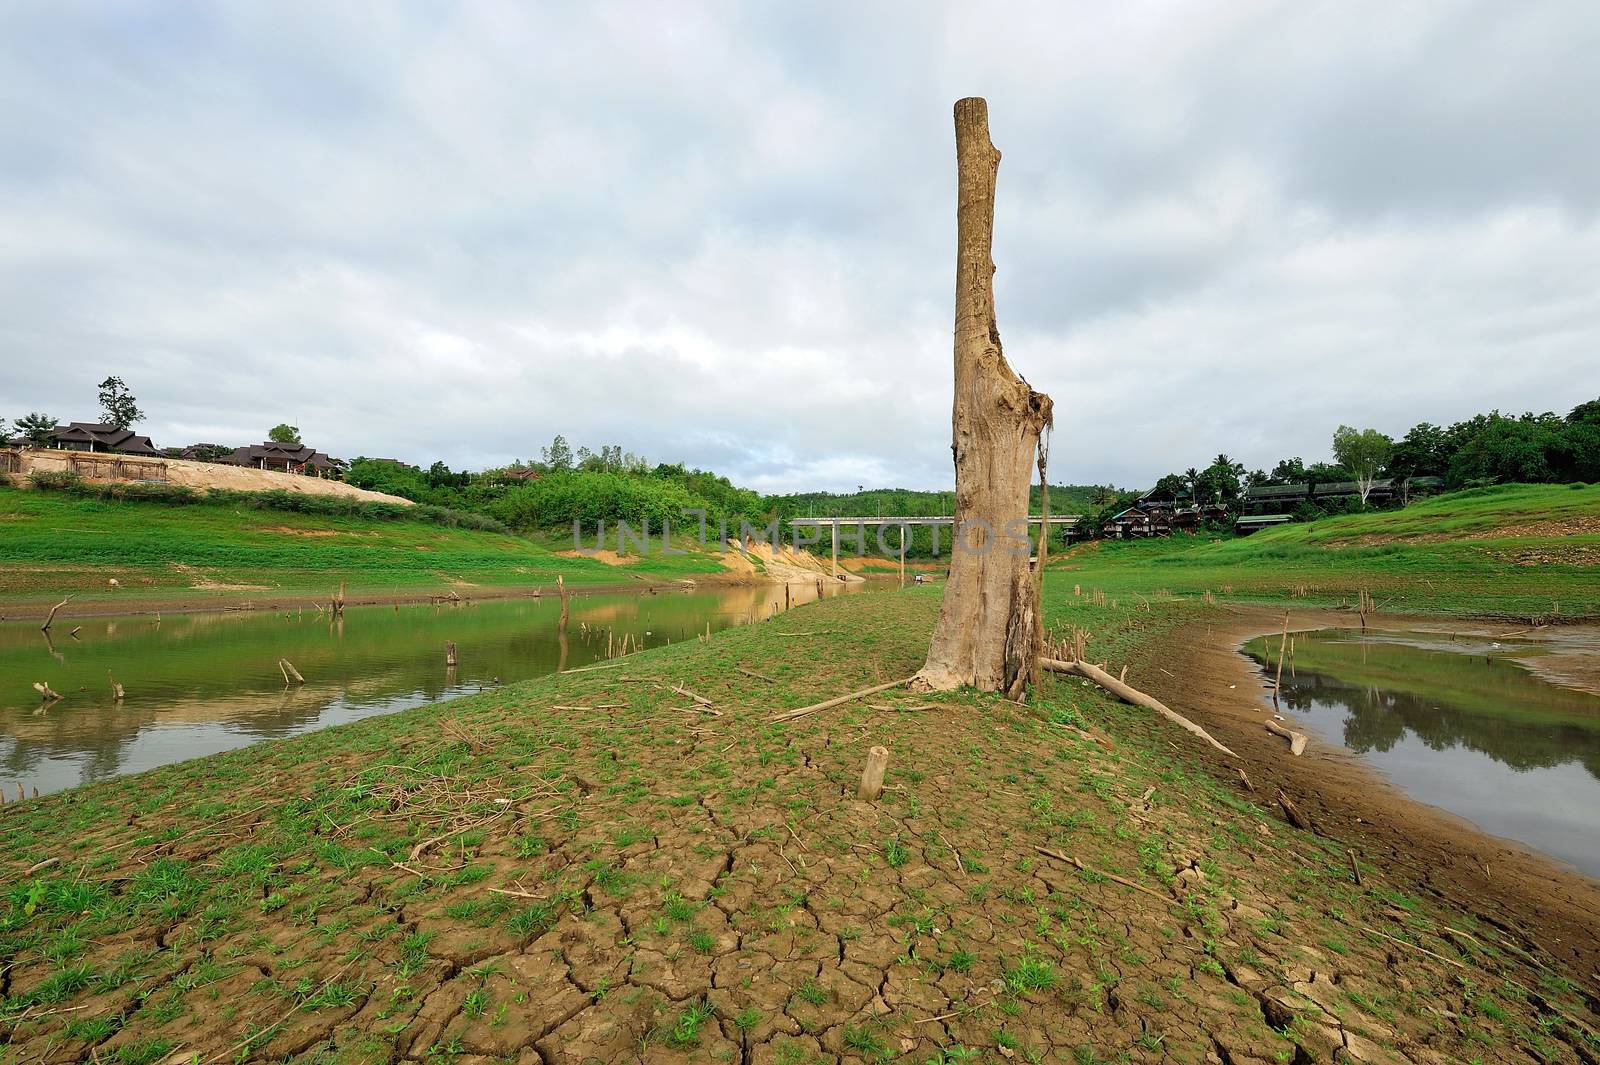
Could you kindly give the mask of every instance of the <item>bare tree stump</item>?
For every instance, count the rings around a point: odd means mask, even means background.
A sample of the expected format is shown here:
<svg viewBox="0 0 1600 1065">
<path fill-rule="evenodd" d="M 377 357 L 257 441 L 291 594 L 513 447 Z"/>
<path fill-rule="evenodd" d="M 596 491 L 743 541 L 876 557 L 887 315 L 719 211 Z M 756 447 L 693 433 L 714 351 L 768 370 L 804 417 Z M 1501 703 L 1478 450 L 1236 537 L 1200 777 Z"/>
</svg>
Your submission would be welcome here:
<svg viewBox="0 0 1600 1065">
<path fill-rule="evenodd" d="M 1027 524 L 1031 475 L 1042 432 L 1052 421 L 1052 402 L 1015 373 L 1003 355 L 995 315 L 992 249 L 995 188 L 1000 155 L 990 140 L 986 100 L 966 97 L 954 107 L 959 187 L 952 438 L 956 485 L 951 565 L 927 658 L 913 685 L 917 691 L 947 690 L 966 685 L 1019 699 L 1037 670 L 1040 637 L 1039 590 L 1030 569 Z"/>
<path fill-rule="evenodd" d="M 41 696 L 43 702 L 51 702 L 60 700 L 62 696 L 50 688 L 48 682 L 34 682 L 32 686 Z"/>
<path fill-rule="evenodd" d="M 455 641 L 446 641 L 446 662 L 447 668 L 454 669 L 457 665 L 457 651 Z"/>
<path fill-rule="evenodd" d="M 857 800 L 876 801 L 882 793 L 889 752 L 887 748 L 880 745 L 875 745 L 869 749 L 868 756 L 856 794 Z"/>
<path fill-rule="evenodd" d="M 125 691 L 123 685 L 115 681 L 108 670 L 108 681 L 112 690 L 114 702 L 120 702 L 124 700 L 125 696 Z"/>
</svg>

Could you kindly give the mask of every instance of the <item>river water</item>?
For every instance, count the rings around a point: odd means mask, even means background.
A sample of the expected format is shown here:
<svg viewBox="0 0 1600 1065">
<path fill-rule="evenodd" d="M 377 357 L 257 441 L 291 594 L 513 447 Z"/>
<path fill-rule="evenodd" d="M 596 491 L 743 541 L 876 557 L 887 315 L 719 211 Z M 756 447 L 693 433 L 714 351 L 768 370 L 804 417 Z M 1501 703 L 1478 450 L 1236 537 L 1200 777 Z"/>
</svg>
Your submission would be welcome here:
<svg viewBox="0 0 1600 1065">
<path fill-rule="evenodd" d="M 312 611 L 203 613 L 58 619 L 48 638 L 34 622 L 0 622 L 0 784 L 9 802 L 19 790 L 47 792 L 411 707 L 602 660 L 622 646 L 650 648 L 767 617 L 818 598 L 817 586 L 758 585 L 618 593 L 572 594 L 565 640 L 559 630 L 560 603 L 554 596 L 431 605 L 349 607 L 338 621 Z M 277 660 L 287 658 L 305 678 L 305 685 L 286 686 Z M 42 709 L 32 683 L 44 682 L 65 698 Z M 868 590 L 870 582 L 823 585 L 828 596 Z M 445 641 L 457 643 L 458 666 L 446 667 Z M 111 679 L 123 685 L 127 695 L 119 702 L 112 697 Z"/>
<path fill-rule="evenodd" d="M 1293 662 L 1284 667 L 1281 703 L 1284 714 L 1324 738 L 1354 751 L 1410 796 L 1463 817 L 1488 833 L 1522 842 L 1592 876 L 1600 876 L 1600 697 L 1541 681 L 1525 664 L 1544 652 L 1537 642 L 1502 642 L 1486 637 L 1459 637 L 1433 632 L 1381 632 L 1364 636 L 1340 629 L 1296 636 Z M 1244 650 L 1259 663 L 1276 665 L 1278 638 L 1251 641 Z"/>
</svg>

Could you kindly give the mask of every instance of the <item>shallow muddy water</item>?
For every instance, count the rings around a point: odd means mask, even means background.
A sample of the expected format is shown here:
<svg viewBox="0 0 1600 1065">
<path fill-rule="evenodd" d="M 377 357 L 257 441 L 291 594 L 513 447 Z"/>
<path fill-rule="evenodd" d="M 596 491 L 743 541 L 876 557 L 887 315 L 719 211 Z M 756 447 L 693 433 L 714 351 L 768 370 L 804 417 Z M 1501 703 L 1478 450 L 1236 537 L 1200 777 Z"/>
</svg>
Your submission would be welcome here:
<svg viewBox="0 0 1600 1065">
<path fill-rule="evenodd" d="M 1548 650 L 1536 641 L 1498 641 L 1485 637 L 1457 637 L 1435 632 L 1375 632 L 1364 636 L 1344 630 L 1298 634 L 1283 670 L 1282 711 L 1315 733 L 1354 751 L 1412 797 L 1464 817 L 1488 833 L 1513 839 L 1556 857 L 1591 876 L 1600 876 L 1600 696 L 1547 683 L 1527 667 Z M 1262 665 L 1270 685 L 1276 669 L 1277 636 L 1251 641 L 1244 651 Z"/>
<path fill-rule="evenodd" d="M 559 631 L 560 600 L 552 596 L 436 605 L 349 607 L 338 622 L 311 611 L 206 613 L 186 615 L 58 618 L 48 639 L 33 622 L 0 622 L 0 784 L 8 801 L 37 787 L 39 794 L 452 697 L 601 660 L 623 643 L 648 648 L 772 616 L 785 608 L 784 586 L 760 585 L 613 594 L 573 593 L 565 639 Z M 32 683 L 45 682 L 65 698 L 42 710 Z M 287 658 L 305 678 L 305 685 L 286 687 L 278 658 Z M 816 600 L 817 587 L 794 585 L 787 592 L 793 606 Z M 829 595 L 864 591 L 878 584 L 823 585 Z M 445 641 L 457 643 L 458 666 L 446 668 Z M 114 702 L 109 684 L 113 678 L 127 690 L 125 700 Z"/>
</svg>

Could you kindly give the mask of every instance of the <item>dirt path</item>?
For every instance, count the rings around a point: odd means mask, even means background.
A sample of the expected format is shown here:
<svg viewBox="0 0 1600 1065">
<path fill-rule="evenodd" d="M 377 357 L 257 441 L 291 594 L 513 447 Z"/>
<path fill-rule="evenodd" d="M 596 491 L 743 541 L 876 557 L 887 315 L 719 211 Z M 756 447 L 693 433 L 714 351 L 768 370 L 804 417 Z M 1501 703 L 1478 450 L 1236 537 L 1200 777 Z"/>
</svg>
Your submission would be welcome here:
<svg viewBox="0 0 1600 1065">
<path fill-rule="evenodd" d="M 1320 831 L 1353 847 L 1362 859 L 1422 885 L 1440 899 L 1493 925 L 1516 931 L 1592 979 L 1600 979 L 1600 882 L 1572 871 L 1513 842 L 1488 835 L 1445 810 L 1413 801 L 1346 748 L 1314 740 L 1302 758 L 1289 757 L 1283 740 L 1264 730 L 1270 692 L 1237 648 L 1249 638 L 1281 631 L 1283 614 L 1266 610 L 1240 611 L 1231 623 L 1189 625 L 1145 653 L 1145 663 L 1133 666 L 1144 687 L 1174 709 L 1201 723 L 1241 756 L 1240 764 L 1211 758 L 1217 773 L 1235 778 L 1241 765 L 1250 776 L 1258 798 L 1269 801 L 1279 787 L 1315 821 Z M 1332 611 L 1296 611 L 1291 614 L 1291 631 L 1349 624 L 1349 614 Z M 1454 631 L 1473 631 L 1471 624 L 1388 617 L 1376 623 L 1387 629 L 1446 625 Z"/>
</svg>

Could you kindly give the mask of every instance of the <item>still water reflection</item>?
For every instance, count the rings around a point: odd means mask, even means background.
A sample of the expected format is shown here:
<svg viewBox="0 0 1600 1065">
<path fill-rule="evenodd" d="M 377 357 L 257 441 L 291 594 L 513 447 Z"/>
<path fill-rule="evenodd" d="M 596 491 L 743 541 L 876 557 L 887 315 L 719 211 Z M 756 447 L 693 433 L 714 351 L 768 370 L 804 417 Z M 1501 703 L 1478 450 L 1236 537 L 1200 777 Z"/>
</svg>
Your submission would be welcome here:
<svg viewBox="0 0 1600 1065">
<path fill-rule="evenodd" d="M 816 600 L 817 587 L 760 585 L 696 590 L 572 596 L 565 635 L 560 631 L 558 598 L 512 599 L 435 606 L 413 605 L 349 608 L 338 622 L 312 611 L 196 614 L 155 618 L 138 615 L 57 622 L 52 640 L 39 633 L 37 622 L 0 623 L 0 784 L 13 799 L 19 787 L 46 792 L 410 707 L 601 660 L 627 636 L 630 646 L 655 647 L 771 616 L 785 607 Z M 66 698 L 42 710 L 31 685 L 43 681 Z M 293 662 L 307 683 L 286 689 L 278 658 Z M 445 641 L 458 644 L 458 666 L 446 669 Z M 865 590 L 869 584 L 823 586 L 830 595 Z M 123 684 L 127 698 L 113 701 L 110 680 Z"/>
<path fill-rule="evenodd" d="M 1411 796 L 1464 817 L 1489 833 L 1515 839 L 1560 858 L 1589 875 L 1600 876 L 1600 697 L 1545 683 L 1509 657 L 1512 651 L 1491 643 L 1451 640 L 1432 633 L 1386 633 L 1367 636 L 1331 631 L 1296 638 L 1294 668 L 1284 667 L 1283 707 L 1311 729 L 1359 754 Z M 1252 641 L 1244 650 L 1260 663 L 1276 655 L 1277 639 Z"/>
</svg>

